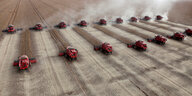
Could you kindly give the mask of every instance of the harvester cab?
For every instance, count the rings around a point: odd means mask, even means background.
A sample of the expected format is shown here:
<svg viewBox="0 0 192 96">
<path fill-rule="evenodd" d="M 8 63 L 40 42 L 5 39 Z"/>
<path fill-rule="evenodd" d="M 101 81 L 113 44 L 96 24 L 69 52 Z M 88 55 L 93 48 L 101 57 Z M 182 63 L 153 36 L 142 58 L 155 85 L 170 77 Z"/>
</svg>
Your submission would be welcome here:
<svg viewBox="0 0 192 96">
<path fill-rule="evenodd" d="M 153 42 L 158 44 L 163 45 L 166 43 L 167 39 L 164 37 L 160 35 L 156 35 L 158 36 L 154 36 L 156 37 L 152 39 L 148 39 L 148 42 Z"/>
<path fill-rule="evenodd" d="M 41 31 L 45 28 L 47 28 L 47 26 L 44 27 L 39 23 L 37 24 L 33 27 L 28 29 L 31 29 L 29 30 Z"/>
<path fill-rule="evenodd" d="M 35 30 L 42 30 L 43 29 L 41 24 L 36 24 L 35 26 Z"/>
<path fill-rule="evenodd" d="M 137 22 L 139 20 L 135 17 L 131 17 L 130 20 L 130 22 Z"/>
<path fill-rule="evenodd" d="M 108 22 L 104 19 L 100 19 L 99 24 L 102 25 L 106 25 L 107 23 Z"/>
<path fill-rule="evenodd" d="M 15 30 L 14 25 L 9 25 L 7 31 L 9 33 L 11 33 L 16 32 L 16 28 Z"/>
<path fill-rule="evenodd" d="M 192 36 L 192 30 L 190 29 L 186 29 L 184 33 L 185 34 L 189 36 Z"/>
<path fill-rule="evenodd" d="M 64 56 L 69 60 L 76 60 L 77 59 L 78 51 L 78 50 L 70 46 L 68 46 L 64 51 L 59 53 L 59 56 Z"/>
<path fill-rule="evenodd" d="M 34 58 L 30 58 L 26 55 L 21 55 L 23 56 L 18 57 L 18 60 L 15 60 L 13 64 L 14 66 L 18 66 L 19 68 L 19 70 L 23 70 L 28 69 L 31 65 L 31 63 L 36 63 L 36 59 Z"/>
<path fill-rule="evenodd" d="M 171 36 L 167 36 L 168 38 L 177 40 L 181 41 L 184 40 L 185 36 L 184 34 L 180 32 L 177 32 L 175 33 Z"/>
<path fill-rule="evenodd" d="M 55 27 L 62 28 L 66 28 L 67 27 L 66 23 L 62 21 L 63 22 L 61 22 Z"/>
<path fill-rule="evenodd" d="M 64 23 L 66 22 L 60 22 L 58 26 L 60 28 L 66 28 L 68 26 Z"/>
<path fill-rule="evenodd" d="M 146 16 L 142 19 L 145 21 L 148 21 L 152 19 L 150 18 L 152 17 Z"/>
<path fill-rule="evenodd" d="M 97 51 L 99 50 L 106 54 L 112 53 L 112 47 L 109 43 L 105 42 L 106 43 L 102 43 L 102 45 L 98 46 L 94 46 L 94 50 Z"/>
<path fill-rule="evenodd" d="M 78 25 L 81 27 L 86 27 L 88 25 L 86 21 L 84 20 L 82 20 Z"/>
<path fill-rule="evenodd" d="M 128 44 L 126 45 L 130 48 L 133 48 L 139 50 L 146 51 L 147 47 L 147 44 L 143 43 L 145 42 L 140 40 L 138 41 L 137 41 L 133 44 Z"/>
<path fill-rule="evenodd" d="M 120 24 L 123 23 L 123 19 L 121 18 L 117 18 L 116 21 L 116 23 Z"/>
<path fill-rule="evenodd" d="M 162 16 L 158 15 L 156 16 L 156 20 L 162 20 L 164 18 Z"/>
</svg>

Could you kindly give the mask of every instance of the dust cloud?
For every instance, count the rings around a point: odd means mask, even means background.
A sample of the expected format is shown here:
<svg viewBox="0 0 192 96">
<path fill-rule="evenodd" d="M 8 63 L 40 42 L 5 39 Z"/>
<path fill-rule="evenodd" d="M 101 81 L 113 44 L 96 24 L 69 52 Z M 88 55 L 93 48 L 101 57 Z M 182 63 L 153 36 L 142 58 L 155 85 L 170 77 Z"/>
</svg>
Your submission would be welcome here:
<svg viewBox="0 0 192 96">
<path fill-rule="evenodd" d="M 168 16 L 170 21 L 171 21 L 184 24 L 188 25 L 192 25 L 192 12 L 191 14 L 192 10 L 192 0 L 179 0 L 177 3 L 176 1 L 174 5 L 169 12 Z"/>
<path fill-rule="evenodd" d="M 128 18 L 133 16 L 142 17 L 146 15 L 153 17 L 157 15 L 162 15 L 165 17 L 167 17 L 169 11 L 177 0 L 96 0 L 98 1 L 90 0 L 85 0 L 82 4 L 76 3 L 76 6 L 82 6 L 80 7 L 75 7 L 80 9 L 78 9 L 70 8 L 69 10 L 65 10 L 64 13 L 66 14 L 64 18 L 62 19 L 67 20 L 71 22 L 76 22 L 82 20 L 82 19 L 87 21 L 90 22 L 98 21 L 98 19 L 103 18 L 113 20 L 118 17 L 121 17 L 127 20 Z M 88 2 L 85 2 L 86 1 Z"/>
</svg>

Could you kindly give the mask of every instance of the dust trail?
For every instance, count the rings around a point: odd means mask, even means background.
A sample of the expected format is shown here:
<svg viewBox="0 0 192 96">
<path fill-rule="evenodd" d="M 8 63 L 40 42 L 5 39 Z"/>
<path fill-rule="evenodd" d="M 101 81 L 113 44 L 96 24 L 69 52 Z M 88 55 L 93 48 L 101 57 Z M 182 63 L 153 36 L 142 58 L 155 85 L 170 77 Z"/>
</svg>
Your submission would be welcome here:
<svg viewBox="0 0 192 96">
<path fill-rule="evenodd" d="M 148 15 L 153 17 L 159 14 L 167 17 L 167 15 L 172 6 L 176 0 L 102 0 L 102 1 L 100 0 L 95 3 L 96 2 L 88 0 L 91 1 L 86 3 L 84 1 L 83 6 L 82 5 L 78 5 L 81 6 L 83 7 L 78 10 L 72 8 L 68 10 L 66 10 L 63 12 L 67 14 L 62 18 L 70 20 L 72 22 L 76 22 L 82 19 L 89 21 L 89 22 L 96 21 L 101 18 L 103 18 L 113 20 L 118 17 L 121 17 L 125 19 L 132 16 L 143 16 Z"/>
<path fill-rule="evenodd" d="M 48 21 L 54 21 L 56 17 L 58 20 L 62 20 L 67 22 L 71 24 L 75 24 L 81 20 L 85 20 L 89 22 L 90 23 L 95 22 L 102 18 L 103 18 L 109 21 L 113 21 L 118 17 L 120 17 L 124 19 L 125 20 L 129 20 L 127 19 L 133 16 L 140 17 L 147 15 L 154 18 L 157 15 L 161 15 L 167 19 L 169 12 L 172 8 L 172 7 L 178 0 L 89 0 L 73 1 L 75 0 L 70 1 L 64 0 L 60 0 L 59 2 L 55 0 L 47 2 L 49 1 L 47 0 L 41 0 L 45 2 L 43 3 L 48 3 L 48 5 L 53 7 L 54 9 L 56 8 L 55 12 L 48 18 L 47 17 Z M 76 2 L 77 3 L 72 3 L 72 2 Z"/>
</svg>

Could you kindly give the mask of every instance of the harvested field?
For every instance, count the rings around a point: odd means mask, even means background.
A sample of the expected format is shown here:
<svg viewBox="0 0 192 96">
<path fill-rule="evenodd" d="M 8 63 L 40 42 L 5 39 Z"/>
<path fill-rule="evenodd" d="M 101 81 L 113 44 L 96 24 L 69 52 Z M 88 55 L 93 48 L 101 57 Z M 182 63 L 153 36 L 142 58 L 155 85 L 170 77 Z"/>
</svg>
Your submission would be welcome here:
<svg viewBox="0 0 192 96">
<path fill-rule="evenodd" d="M 107 5 L 105 4 L 100 6 L 94 10 L 91 6 L 96 7 L 102 0 L 95 1 L 93 0 L 77 0 L 79 1 L 73 0 L 69 1 L 65 0 L 0 0 L 0 29 L 2 30 L 6 29 L 8 25 L 13 24 L 16 29 L 20 28 L 24 29 L 11 34 L 4 32 L 0 32 L 0 96 L 192 96 L 192 37 L 188 36 L 182 41 L 178 41 L 171 39 L 167 39 L 166 45 L 159 45 L 151 42 L 147 42 L 147 39 L 151 39 L 159 34 L 165 36 L 172 35 L 176 32 L 184 32 L 185 29 L 192 28 L 189 21 L 190 14 L 186 14 L 186 19 L 180 23 L 180 22 L 184 17 L 175 20 L 176 16 L 174 16 L 177 8 L 174 5 L 169 15 L 170 18 L 166 21 L 150 21 L 128 22 L 128 15 L 126 18 L 122 18 L 125 22 L 122 24 L 115 24 L 114 21 L 124 9 L 118 12 L 112 12 L 117 10 L 114 8 L 107 8 L 99 12 L 100 8 Z M 34 64 L 27 70 L 18 71 L 17 67 L 13 66 L 13 62 L 21 55 L 26 55 L 37 59 L 37 63 Z M 78 59 L 71 61 L 63 56 L 58 56 L 60 52 L 66 50 L 67 46 L 72 46 L 78 50 Z M 104 42 L 108 42 L 113 48 L 113 53 L 109 55 L 103 54 L 94 50 L 94 46 L 99 46 Z M 147 50 L 142 52 L 126 46 L 139 40 L 144 41 L 147 45 Z M 48 27 L 40 31 L 29 30 L 29 28 L 33 26 L 38 23 Z M 66 21 L 67 28 L 63 29 L 56 29 L 54 26 L 62 20 Z M 93 23 L 105 16 L 109 16 L 106 19 L 108 23 L 104 26 Z M 75 25 L 82 19 L 86 19 L 88 23 L 88 27 L 80 27 Z M 137 12 L 145 11 L 143 10 L 137 10 L 135 14 L 145 15 Z M 124 3 L 121 7 L 128 8 Z M 180 3 L 177 3 L 178 7 L 181 8 Z M 117 4 L 115 4 L 117 8 L 121 6 Z M 189 6 L 191 4 L 181 3 Z M 90 3 L 90 7 L 86 5 Z M 186 9 L 183 13 L 187 13 Z M 148 4 L 142 4 L 146 6 Z M 85 8 L 91 8 L 86 10 Z M 115 15 L 116 17 L 110 16 Z M 121 15 L 126 15 L 122 13 Z"/>
</svg>

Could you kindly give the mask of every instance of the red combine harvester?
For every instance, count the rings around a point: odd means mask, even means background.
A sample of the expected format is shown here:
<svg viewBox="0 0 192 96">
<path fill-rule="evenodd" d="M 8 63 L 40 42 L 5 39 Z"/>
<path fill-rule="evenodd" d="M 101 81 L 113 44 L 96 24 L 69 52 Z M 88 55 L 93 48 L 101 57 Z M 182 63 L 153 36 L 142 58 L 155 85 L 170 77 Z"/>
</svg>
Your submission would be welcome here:
<svg viewBox="0 0 192 96">
<path fill-rule="evenodd" d="M 107 21 L 104 19 L 100 19 L 99 24 L 100 25 L 107 25 Z"/>
<path fill-rule="evenodd" d="M 137 22 L 139 20 L 135 17 L 131 17 L 130 20 L 130 22 Z"/>
<path fill-rule="evenodd" d="M 180 32 L 175 32 L 177 33 L 173 33 L 175 34 L 171 36 L 166 36 L 169 38 L 170 38 L 181 41 L 184 40 L 185 36 L 184 34 Z"/>
<path fill-rule="evenodd" d="M 156 20 L 162 20 L 164 18 L 162 16 L 158 15 L 156 16 Z"/>
<path fill-rule="evenodd" d="M 88 24 L 87 23 L 85 20 L 82 20 L 78 25 L 81 27 L 87 27 Z"/>
<path fill-rule="evenodd" d="M 146 21 L 152 20 L 151 19 L 151 17 L 147 16 L 146 16 L 142 19 Z"/>
<path fill-rule="evenodd" d="M 148 39 L 148 42 L 154 42 L 158 44 L 163 45 L 166 43 L 167 39 L 164 37 L 160 35 L 156 35 L 158 36 L 154 36 L 156 37 L 152 39 Z"/>
<path fill-rule="evenodd" d="M 45 28 L 48 28 L 45 26 L 44 28 L 41 24 L 37 24 L 33 27 L 28 29 L 31 29 L 29 30 L 41 31 Z"/>
<path fill-rule="evenodd" d="M 190 29 L 186 29 L 184 33 L 185 34 L 189 36 L 192 36 L 192 30 Z"/>
<path fill-rule="evenodd" d="M 67 27 L 66 23 L 62 21 L 62 23 L 61 21 L 58 25 L 54 26 L 61 29 L 63 28 L 66 28 Z"/>
<path fill-rule="evenodd" d="M 63 56 L 67 58 L 69 60 L 76 60 L 77 59 L 78 51 L 78 50 L 70 46 L 68 46 L 64 51 L 59 53 L 59 56 Z"/>
<path fill-rule="evenodd" d="M 116 23 L 120 24 L 123 23 L 123 19 L 121 18 L 117 18 L 116 21 Z"/>
<path fill-rule="evenodd" d="M 126 45 L 130 48 L 133 48 L 139 50 L 146 51 L 147 47 L 147 44 L 143 43 L 145 42 L 140 40 L 138 41 L 137 41 L 133 44 L 128 44 Z"/>
<path fill-rule="evenodd" d="M 18 29 L 16 29 L 15 30 L 14 25 L 9 25 L 7 29 L 2 31 L 3 32 L 11 33 L 15 33 L 17 31 L 22 30 L 22 28 Z"/>
<path fill-rule="evenodd" d="M 14 61 L 13 66 L 18 66 L 19 68 L 19 70 L 23 70 L 28 69 L 31 65 L 31 63 L 36 63 L 36 59 L 34 58 L 29 58 L 28 56 L 24 55 L 21 56 L 17 58 L 19 59 Z"/>
<path fill-rule="evenodd" d="M 94 46 L 94 50 L 97 51 L 99 50 L 106 54 L 112 54 L 112 46 L 108 43 L 104 42 L 106 43 L 102 43 L 102 45 L 98 46 Z"/>
</svg>

